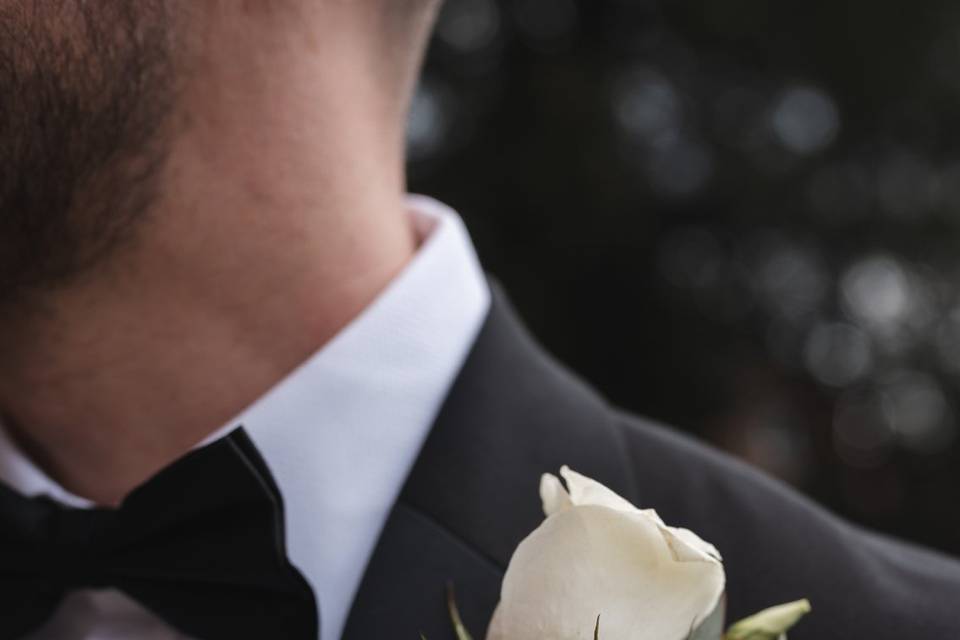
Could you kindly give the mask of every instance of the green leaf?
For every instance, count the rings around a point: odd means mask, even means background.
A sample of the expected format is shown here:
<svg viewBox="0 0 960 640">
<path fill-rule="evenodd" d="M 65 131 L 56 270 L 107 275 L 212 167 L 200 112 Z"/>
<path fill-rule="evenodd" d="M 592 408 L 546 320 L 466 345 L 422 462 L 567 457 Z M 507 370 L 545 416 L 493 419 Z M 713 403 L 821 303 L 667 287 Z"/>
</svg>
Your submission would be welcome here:
<svg viewBox="0 0 960 640">
<path fill-rule="evenodd" d="M 594 640 L 599 640 L 599 631 L 600 619 L 600 615 L 598 615 L 596 622 L 594 637 Z"/>
<path fill-rule="evenodd" d="M 453 623 L 454 629 L 458 640 L 473 640 L 471 636 L 465 627 L 462 621 L 456 602 L 454 587 L 450 582 L 447 589 L 447 603 L 450 616 Z"/>
<path fill-rule="evenodd" d="M 797 601 L 777 606 L 764 610 L 733 625 L 727 632 L 724 640 L 778 640 L 804 616 L 811 611 L 811 605 L 807 599 Z"/>
</svg>

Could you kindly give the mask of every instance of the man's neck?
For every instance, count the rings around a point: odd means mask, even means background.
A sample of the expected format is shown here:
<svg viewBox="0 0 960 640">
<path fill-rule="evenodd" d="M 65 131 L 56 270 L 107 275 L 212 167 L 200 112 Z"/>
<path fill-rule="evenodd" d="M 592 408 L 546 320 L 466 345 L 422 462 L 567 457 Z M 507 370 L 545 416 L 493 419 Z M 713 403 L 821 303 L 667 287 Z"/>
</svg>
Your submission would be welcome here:
<svg viewBox="0 0 960 640">
<path fill-rule="evenodd" d="M 416 247 L 403 202 L 402 107 L 386 102 L 367 73 L 332 79 L 299 59 L 265 61 L 268 52 L 245 58 L 239 55 L 187 91 L 187 105 L 179 119 L 162 198 L 130 248 L 72 286 L 43 298 L 41 310 L 7 323 L 0 332 L 0 407 L 14 436 L 37 462 L 68 490 L 99 503 L 112 504 L 241 411 L 325 343 L 366 306 L 409 261 Z M 314 60 L 344 52 L 316 50 Z M 219 56 L 230 56 L 230 50 L 210 48 Z"/>
</svg>

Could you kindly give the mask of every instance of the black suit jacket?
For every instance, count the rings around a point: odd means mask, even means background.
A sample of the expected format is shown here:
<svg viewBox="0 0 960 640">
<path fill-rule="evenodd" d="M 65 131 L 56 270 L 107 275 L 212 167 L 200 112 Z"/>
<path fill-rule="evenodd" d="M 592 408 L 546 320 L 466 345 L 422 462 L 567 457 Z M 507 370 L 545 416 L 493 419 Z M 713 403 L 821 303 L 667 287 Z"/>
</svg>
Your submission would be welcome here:
<svg viewBox="0 0 960 640">
<path fill-rule="evenodd" d="M 619 411 L 543 352 L 527 334 L 501 294 L 495 290 L 493 308 L 388 521 L 357 596 L 344 636 L 345 640 L 418 640 L 422 631 L 429 640 L 453 639 L 444 599 L 446 584 L 453 581 L 464 619 L 476 639 L 481 640 L 498 599 L 501 580 L 514 548 L 543 520 L 538 493 L 540 474 L 557 471 L 564 463 L 610 487 L 638 506 L 656 508 L 668 524 L 690 528 L 717 546 L 725 558 L 730 621 L 772 605 L 804 597 L 811 599 L 815 611 L 790 634 L 791 640 L 944 640 L 960 637 L 960 563 L 945 556 L 884 538 L 846 523 L 784 485 L 720 453 L 675 432 Z"/>
</svg>

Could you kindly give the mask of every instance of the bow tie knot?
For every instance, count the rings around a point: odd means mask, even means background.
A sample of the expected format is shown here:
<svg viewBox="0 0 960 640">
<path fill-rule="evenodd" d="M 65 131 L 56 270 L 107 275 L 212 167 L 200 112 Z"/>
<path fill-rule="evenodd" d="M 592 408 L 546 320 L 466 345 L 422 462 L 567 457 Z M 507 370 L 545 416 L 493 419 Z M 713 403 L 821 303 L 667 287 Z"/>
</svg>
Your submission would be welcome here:
<svg viewBox="0 0 960 640">
<path fill-rule="evenodd" d="M 41 562 L 47 576 L 58 578 L 63 587 L 68 589 L 89 588 L 97 589 L 109 586 L 110 578 L 105 572 L 110 568 L 104 561 L 107 555 L 105 551 L 109 545 L 110 533 L 116 514 L 105 510 L 86 510 L 61 508 L 52 512 L 48 530 L 49 536 L 41 547 L 41 551 L 47 554 L 47 562 Z"/>
<path fill-rule="evenodd" d="M 182 458 L 130 494 L 118 509 L 78 509 L 62 506 L 47 497 L 27 498 L 0 484 L 0 640 L 18 638 L 42 625 L 69 591 L 80 589 L 117 589 L 140 602 L 180 631 L 203 640 L 237 640 L 269 637 L 314 640 L 318 637 L 318 612 L 312 590 L 286 556 L 282 499 L 267 466 L 241 428 L 226 438 Z"/>
</svg>

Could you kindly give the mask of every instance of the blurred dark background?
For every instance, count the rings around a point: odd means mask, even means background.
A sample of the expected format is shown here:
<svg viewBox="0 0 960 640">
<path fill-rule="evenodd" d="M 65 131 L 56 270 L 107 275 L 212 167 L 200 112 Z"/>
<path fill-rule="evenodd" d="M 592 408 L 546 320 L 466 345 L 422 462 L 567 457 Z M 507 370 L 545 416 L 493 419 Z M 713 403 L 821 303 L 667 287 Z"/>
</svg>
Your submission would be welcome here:
<svg viewBox="0 0 960 640">
<path fill-rule="evenodd" d="M 898 3 L 873 0 L 690 0 L 448 0 L 409 127 L 411 190 L 436 196 L 458 209 L 467 221 L 486 267 L 502 281 L 531 327 L 550 350 L 626 408 L 688 430 L 775 474 L 854 521 L 960 554 L 960 421 L 960 6 L 951 0 Z"/>
</svg>

